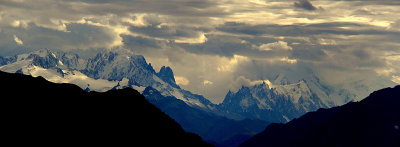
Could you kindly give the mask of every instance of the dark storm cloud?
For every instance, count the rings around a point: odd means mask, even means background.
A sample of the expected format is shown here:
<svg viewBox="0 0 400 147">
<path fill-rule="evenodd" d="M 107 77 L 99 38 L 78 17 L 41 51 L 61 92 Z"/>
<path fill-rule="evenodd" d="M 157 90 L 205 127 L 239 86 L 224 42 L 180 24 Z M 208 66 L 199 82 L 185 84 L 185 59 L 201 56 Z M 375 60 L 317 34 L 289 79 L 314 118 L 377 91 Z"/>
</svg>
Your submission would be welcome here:
<svg viewBox="0 0 400 147">
<path fill-rule="evenodd" d="M 327 48 L 329 47 L 318 45 L 310 45 L 300 44 L 298 45 L 292 45 L 294 49 L 292 54 L 293 56 L 293 58 L 299 59 L 302 61 L 308 62 L 317 61 L 321 61 L 327 57 L 326 53 L 321 50 L 321 48 Z"/>
<path fill-rule="evenodd" d="M 248 51 L 251 52 L 251 45 L 249 44 L 242 44 L 240 38 L 234 36 L 216 35 L 207 35 L 206 37 L 208 38 L 207 42 L 200 44 L 176 44 L 178 45 L 190 52 L 198 54 L 202 54 L 217 55 L 231 57 L 236 53 Z"/>
<path fill-rule="evenodd" d="M 345 1 L 356 2 L 360 2 L 364 3 L 368 5 L 370 4 L 374 4 L 375 6 L 375 4 L 380 5 L 400 4 L 400 2 L 397 0 L 332 0 L 335 1 Z"/>
<path fill-rule="evenodd" d="M 368 48 L 361 48 L 357 45 L 353 45 L 342 49 L 332 50 L 333 55 L 323 60 L 326 60 L 323 65 L 325 67 L 330 67 L 340 69 L 352 70 L 356 69 L 363 70 L 374 70 L 374 69 L 386 66 L 387 64 L 382 56 L 383 55 L 373 55 L 376 53 L 374 49 Z"/>
<path fill-rule="evenodd" d="M 261 37 L 266 36 L 285 36 L 279 40 L 286 41 L 293 49 L 290 54 L 285 54 L 290 58 L 297 59 L 298 63 L 296 64 L 307 63 L 317 69 L 324 67 L 329 67 L 333 69 L 348 71 L 353 71 L 360 70 L 372 72 L 377 69 L 388 66 L 384 58 L 384 53 L 388 51 L 393 51 L 393 47 L 398 49 L 398 46 L 392 46 L 392 49 L 386 48 L 389 46 L 384 44 L 384 42 L 392 42 L 397 39 L 400 39 L 400 32 L 386 29 L 366 24 L 354 23 L 333 22 L 327 23 L 304 24 L 282 25 L 253 25 L 242 23 L 234 23 L 230 22 L 217 27 L 218 30 L 234 35 L 242 35 L 257 36 Z M 250 53 L 244 55 L 254 58 L 257 56 Z M 257 63 L 263 62 L 261 59 Z M 240 51 L 236 51 L 236 53 L 241 53 Z M 264 64 L 271 64 L 267 62 Z"/>
<path fill-rule="evenodd" d="M 156 49 L 156 50 L 161 48 L 161 43 L 162 45 L 163 41 L 158 41 L 153 39 L 141 37 L 139 36 L 134 37 L 136 36 L 125 35 L 121 35 L 121 36 L 123 39 L 124 46 L 129 49 L 136 50 L 140 50 L 140 52 L 147 51 L 145 50 L 152 49 Z"/>
<path fill-rule="evenodd" d="M 143 27 L 132 26 L 128 29 L 132 32 L 141 34 L 146 35 L 152 37 L 162 38 L 166 39 L 170 39 L 189 38 L 196 38 L 200 36 L 201 34 L 201 32 L 200 31 L 195 29 L 196 28 L 190 28 L 181 26 L 181 27 L 170 26 L 158 24 L 156 25 L 151 25 Z"/>
<path fill-rule="evenodd" d="M 253 25 L 242 23 L 229 22 L 217 27 L 217 29 L 224 32 L 242 34 L 259 36 L 264 35 L 287 36 L 302 36 L 315 35 L 326 34 L 349 35 L 400 35 L 400 32 L 394 31 L 390 31 L 383 29 L 377 28 L 376 26 L 366 25 L 368 24 L 350 23 L 334 22 L 328 23 L 306 24 L 281 25 L 274 25 L 276 24 L 268 25 Z M 350 27 L 355 29 L 344 29 L 344 27 Z"/>
<path fill-rule="evenodd" d="M 188 0 L 62 0 L 8 1 L 0 0 L 0 56 L 12 53 L 17 54 L 39 48 L 75 49 L 84 52 L 88 52 L 97 48 L 117 49 L 128 49 L 138 54 L 144 55 L 155 67 L 165 65 L 174 67 L 174 73 L 188 79 L 190 84 L 185 89 L 196 90 L 202 87 L 204 80 L 212 81 L 217 86 L 200 94 L 214 93 L 210 97 L 222 97 L 226 94 L 225 87 L 238 77 L 243 76 L 251 80 L 256 80 L 274 78 L 278 72 L 288 72 L 299 78 L 306 76 L 309 69 L 318 70 L 324 68 L 334 71 L 343 71 L 343 76 L 356 73 L 360 71 L 373 73 L 381 69 L 389 70 L 388 76 L 399 71 L 397 62 L 393 62 L 393 66 L 388 66 L 387 55 L 399 53 L 400 27 L 398 17 L 399 12 L 398 5 L 400 1 L 388 0 L 340 2 L 300 0 L 289 0 L 272 2 L 268 1 L 237 1 Z M 334 74 L 328 74 L 330 78 L 335 79 Z M 359 78 L 373 78 L 363 75 Z M 394 55 L 391 60 L 397 60 Z M 286 60 L 297 61 L 291 63 Z M 390 68 L 397 69 L 390 72 Z"/>
<path fill-rule="evenodd" d="M 195 17 L 207 16 L 226 15 L 221 9 L 217 8 L 217 1 L 205 0 L 158 0 L 154 1 L 148 0 L 115 0 L 111 1 L 101 0 L 100 1 L 94 0 L 73 0 L 76 2 L 86 3 L 92 6 L 86 10 L 94 12 L 106 12 L 119 14 L 136 12 L 141 13 L 146 13 L 146 12 L 178 16 L 197 16 Z M 64 1 L 69 3 L 69 0 Z"/>
<path fill-rule="evenodd" d="M 8 34 L 13 38 L 14 33 L 23 41 L 25 47 L 38 48 L 42 47 L 51 48 L 96 48 L 100 47 L 105 48 L 111 47 L 116 39 L 120 39 L 119 35 L 125 35 L 124 40 L 119 40 L 123 43 L 127 43 L 127 46 L 131 46 L 133 42 L 142 46 L 146 45 L 150 48 L 155 48 L 154 44 L 147 43 L 151 38 L 143 38 L 128 37 L 124 34 L 117 34 L 121 32 L 121 26 L 130 27 L 129 30 L 137 34 L 142 34 L 145 36 L 169 40 L 201 37 L 203 30 L 198 27 L 191 27 L 190 23 L 195 24 L 205 23 L 209 21 L 207 17 L 212 16 L 221 16 L 227 14 L 220 9 L 215 1 L 201 0 L 178 0 L 166 1 L 134 0 L 118 0 L 114 1 L 92 0 L 67 0 L 63 1 L 41 0 L 37 1 L 0 1 L 0 31 L 8 28 Z M 134 22 L 137 18 L 137 14 L 144 15 L 145 26 L 141 28 L 124 21 L 130 19 Z M 9 44 L 16 43 L 12 40 L 8 40 Z M 169 25 L 159 25 L 166 22 Z M 14 23 L 14 27 L 9 27 Z M 27 30 L 23 29 L 29 26 Z M 36 38 L 28 36 L 37 36 Z M 3 42 L 7 40 L 2 39 Z"/>
<path fill-rule="evenodd" d="M 27 28 L 17 28 L 9 27 L 2 30 L 1 33 L 7 41 L 2 40 L 0 43 L 0 52 L 6 52 L 10 50 L 10 49 L 6 47 L 16 43 L 12 39 L 14 35 L 18 37 L 24 43 L 17 48 L 28 48 L 32 50 L 47 48 L 56 49 L 66 49 L 87 48 L 91 48 L 102 47 L 106 46 L 114 41 L 115 37 L 110 31 L 104 28 L 90 25 L 86 24 L 70 24 L 66 25 L 67 32 L 50 29 L 37 26 L 33 23 L 29 23 Z"/>
<path fill-rule="evenodd" d="M 376 69 L 388 66 L 384 58 L 384 53 L 389 50 L 381 47 L 386 45 L 383 45 L 378 42 L 384 42 L 385 39 L 377 37 L 364 38 L 361 36 L 356 39 L 344 37 L 345 38 L 338 39 L 333 36 L 330 36 L 339 44 L 319 44 L 318 37 L 329 38 L 331 37 L 327 36 L 322 36 L 320 35 L 311 37 L 311 42 L 309 43 L 292 45 L 293 47 L 292 57 L 296 59 L 301 62 L 312 63 L 317 69 L 321 67 L 334 69 L 346 71 L 351 70 L 351 71 L 360 70 L 370 70 L 371 73 Z"/>
<path fill-rule="evenodd" d="M 311 11 L 316 10 L 318 9 L 314 6 L 313 5 L 310 1 L 306 0 L 298 0 L 300 1 L 294 2 L 294 6 L 298 8 L 300 8 Z"/>
<path fill-rule="evenodd" d="M 191 53 L 202 55 L 218 55 L 218 56 L 231 58 L 235 55 L 238 55 L 252 58 L 263 59 L 270 59 L 274 58 L 291 57 L 291 50 L 287 50 L 291 46 L 287 46 L 286 42 L 278 42 L 278 40 L 271 38 L 260 38 L 256 39 L 253 37 L 247 38 L 249 37 L 242 37 L 226 35 L 219 35 L 211 34 L 205 36 L 209 39 L 205 42 L 200 44 L 174 44 L 180 47 Z"/>
<path fill-rule="evenodd" d="M 200 17 L 198 16 L 222 15 L 226 14 L 220 9 L 216 7 L 217 5 L 216 1 L 206 0 L 158 0 L 154 1 L 148 0 L 114 0 L 110 1 L 102 0 L 63 0 L 59 1 L 45 0 L 38 0 L 36 1 L 25 1 L 21 2 L 15 1 L 0 1 L 0 6 L 4 6 L 8 7 L 25 9 L 36 10 L 43 8 L 49 10 L 57 9 L 61 12 L 68 10 L 69 13 L 76 14 L 88 14 L 103 15 L 108 14 L 125 15 L 129 13 L 146 13 L 146 12 L 163 14 L 167 15 L 192 16 Z M 51 13 L 47 15 L 55 15 Z M 63 15 L 69 15 L 67 13 Z"/>
</svg>

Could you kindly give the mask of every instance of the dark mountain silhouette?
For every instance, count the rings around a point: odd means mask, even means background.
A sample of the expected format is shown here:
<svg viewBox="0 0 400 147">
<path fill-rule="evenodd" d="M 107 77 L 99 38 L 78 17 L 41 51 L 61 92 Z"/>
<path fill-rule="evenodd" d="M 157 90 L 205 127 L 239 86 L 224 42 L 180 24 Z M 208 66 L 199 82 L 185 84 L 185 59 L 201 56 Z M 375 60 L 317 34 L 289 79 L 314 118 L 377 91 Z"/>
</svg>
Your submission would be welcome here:
<svg viewBox="0 0 400 147">
<path fill-rule="evenodd" d="M 360 102 L 352 102 L 345 105 L 328 109 L 319 109 L 318 111 L 308 113 L 298 119 L 295 119 L 285 124 L 278 124 L 274 123 L 270 125 L 261 133 L 253 137 L 241 145 L 243 147 L 256 147 L 260 146 L 281 147 L 301 147 L 305 146 L 310 147 L 353 147 L 357 146 L 364 147 L 400 147 L 400 86 L 384 89 L 374 92 Z"/>
<path fill-rule="evenodd" d="M 59 146 L 93 145 L 120 146 L 124 145 L 135 146 L 212 146 L 202 141 L 200 137 L 194 134 L 185 132 L 179 124 L 150 103 L 146 101 L 144 97 L 135 90 L 128 88 L 120 90 L 111 90 L 103 93 L 93 92 L 86 92 L 77 86 L 70 84 L 57 84 L 49 82 L 40 77 L 35 78 L 25 75 L 0 72 L 2 115 L 1 114 L 3 140 L 5 144 L 22 145 Z"/>
</svg>

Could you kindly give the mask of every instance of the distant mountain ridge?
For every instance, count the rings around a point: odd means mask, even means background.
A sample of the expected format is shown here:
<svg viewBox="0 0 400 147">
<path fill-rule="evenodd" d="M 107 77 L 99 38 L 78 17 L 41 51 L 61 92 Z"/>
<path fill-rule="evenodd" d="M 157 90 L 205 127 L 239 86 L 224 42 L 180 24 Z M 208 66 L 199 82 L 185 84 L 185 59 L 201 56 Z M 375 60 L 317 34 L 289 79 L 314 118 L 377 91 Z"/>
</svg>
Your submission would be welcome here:
<svg viewBox="0 0 400 147">
<path fill-rule="evenodd" d="M 270 125 L 261 133 L 253 137 L 241 145 L 241 147 L 256 147 L 260 146 L 283 147 L 318 147 L 322 146 L 327 147 L 352 147 L 356 146 L 373 147 L 383 146 L 388 147 L 400 147 L 400 85 L 393 88 L 387 88 L 373 92 L 366 98 L 359 102 L 352 102 L 345 105 L 328 109 L 320 109 L 315 112 L 310 112 L 297 119 L 295 119 L 285 124 L 278 124 L 274 123 Z"/>
<path fill-rule="evenodd" d="M 117 146 L 121 145 L 146 146 L 160 145 L 167 146 L 212 146 L 202 141 L 200 137 L 194 134 L 184 132 L 180 125 L 153 105 L 146 101 L 144 97 L 135 90 L 128 88 L 117 90 L 113 90 L 102 93 L 94 92 L 85 92 L 80 88 L 71 84 L 57 84 L 49 82 L 40 77 L 34 78 L 28 75 L 4 73 L 0 71 L 0 90 L 3 95 L 0 100 L 3 105 L 3 112 L 2 121 L 4 138 L 4 143 L 18 145 L 62 146 L 83 145 L 98 145 Z"/>
<path fill-rule="evenodd" d="M 258 119 L 275 122 L 285 122 L 300 116 L 306 112 L 313 111 L 319 108 L 325 108 L 329 106 L 323 104 L 319 98 L 314 94 L 309 89 L 304 81 L 300 81 L 299 83 L 287 85 L 283 85 L 278 87 L 270 88 L 268 84 L 264 83 L 250 87 L 244 87 L 244 86 L 235 93 L 229 91 L 224 101 L 221 105 L 224 110 L 235 113 L 240 114 L 249 118 Z"/>
<path fill-rule="evenodd" d="M 358 101 L 359 99 L 356 95 L 352 94 L 346 90 L 329 86 L 321 82 L 318 77 L 311 72 L 309 72 L 307 76 L 297 80 L 290 79 L 283 73 L 279 74 L 269 81 L 249 86 L 242 86 L 237 92 L 229 91 L 224 100 L 219 106 L 227 113 L 237 114 L 242 117 L 245 116 L 248 118 L 259 119 L 274 122 L 286 122 L 299 117 L 307 112 L 314 111 L 320 108 L 328 108 L 344 104 L 351 101 Z"/>
</svg>

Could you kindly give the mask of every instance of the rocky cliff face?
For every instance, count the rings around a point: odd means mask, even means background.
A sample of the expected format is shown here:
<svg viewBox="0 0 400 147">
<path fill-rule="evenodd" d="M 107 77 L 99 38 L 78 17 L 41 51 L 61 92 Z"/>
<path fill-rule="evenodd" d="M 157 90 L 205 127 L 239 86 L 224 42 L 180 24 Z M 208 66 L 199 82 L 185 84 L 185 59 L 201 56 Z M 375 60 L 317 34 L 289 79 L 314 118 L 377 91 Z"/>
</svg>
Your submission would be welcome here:
<svg viewBox="0 0 400 147">
<path fill-rule="evenodd" d="M 174 87 L 177 88 L 178 88 L 180 87 L 176 84 L 174 75 L 172 69 L 170 67 L 166 67 L 164 65 L 156 75 L 162 80 Z"/>
</svg>

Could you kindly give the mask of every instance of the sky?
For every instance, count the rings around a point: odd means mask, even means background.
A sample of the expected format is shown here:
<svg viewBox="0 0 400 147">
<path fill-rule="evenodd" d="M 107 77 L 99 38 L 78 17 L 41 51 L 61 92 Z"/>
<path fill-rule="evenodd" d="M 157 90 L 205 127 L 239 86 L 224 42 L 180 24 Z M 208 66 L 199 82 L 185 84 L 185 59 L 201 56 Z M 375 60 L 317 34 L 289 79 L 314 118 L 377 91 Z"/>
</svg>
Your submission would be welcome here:
<svg viewBox="0 0 400 147">
<path fill-rule="evenodd" d="M 221 102 L 228 90 L 236 90 L 242 85 L 247 85 L 262 80 L 269 80 L 281 71 L 292 72 L 300 77 L 313 72 L 326 82 L 333 85 L 353 81 L 367 81 L 373 79 L 384 79 L 400 84 L 400 1 L 396 0 L 341 1 L 337 0 L 285 0 L 281 1 L 265 0 L 117 0 L 0 0 L 0 56 L 8 56 L 46 48 L 56 50 L 78 52 L 89 56 L 101 50 L 128 50 L 145 56 L 146 60 L 151 63 L 157 71 L 163 66 L 169 66 L 173 69 L 177 83 L 183 88 L 203 95 L 215 103 Z"/>
</svg>

